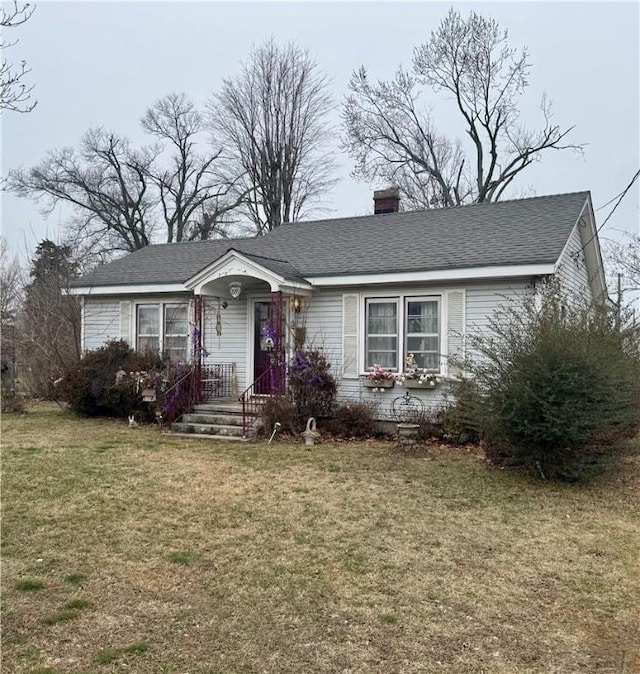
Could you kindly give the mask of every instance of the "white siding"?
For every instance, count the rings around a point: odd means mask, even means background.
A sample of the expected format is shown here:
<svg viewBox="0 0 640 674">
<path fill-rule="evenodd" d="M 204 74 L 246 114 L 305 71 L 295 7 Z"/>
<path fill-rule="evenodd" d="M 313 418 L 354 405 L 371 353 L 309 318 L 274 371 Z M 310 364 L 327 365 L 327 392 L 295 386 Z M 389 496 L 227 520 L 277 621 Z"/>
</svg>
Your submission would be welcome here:
<svg viewBox="0 0 640 674">
<path fill-rule="evenodd" d="M 96 349 L 103 345 L 107 341 L 120 338 L 120 302 L 118 298 L 96 298 L 88 297 L 85 299 L 84 316 L 84 347 L 85 351 Z"/>
<path fill-rule="evenodd" d="M 581 298 L 591 300 L 592 296 L 586 265 L 584 252 L 582 249 L 583 245 L 580 235 L 580 225 L 576 225 L 559 261 L 556 277 L 558 278 L 562 288 L 569 297 Z"/>
<path fill-rule="evenodd" d="M 213 297 L 204 297 L 204 314 L 203 337 L 204 347 L 209 354 L 204 357 L 205 362 L 230 364 L 236 362 L 237 370 L 238 392 L 241 392 L 253 382 L 249 380 L 247 368 L 248 333 L 250 326 L 247 297 L 242 296 L 236 300 L 228 300 L 228 305 L 226 309 L 221 304 L 219 309 L 221 334 L 217 336 L 216 327 L 218 308 L 218 300 Z"/>
<path fill-rule="evenodd" d="M 177 302 L 187 302 L 191 296 L 185 295 L 166 295 L 125 296 L 86 296 L 84 303 L 84 320 L 83 331 L 85 351 L 92 350 L 104 345 L 107 341 L 120 339 L 122 330 L 131 333 L 131 342 L 135 342 L 135 304 L 140 303 Z M 130 325 L 126 326 L 120 309 L 129 301 L 131 306 Z M 133 348 L 136 344 L 130 344 Z"/>
<path fill-rule="evenodd" d="M 343 339 L 343 295 L 347 293 L 360 292 L 364 295 L 374 292 L 371 287 L 320 289 L 307 301 L 308 307 L 306 313 L 307 343 L 313 347 L 322 347 L 338 380 L 338 399 L 342 402 L 355 401 L 376 403 L 379 418 L 391 418 L 390 406 L 393 400 L 404 393 L 406 389 L 399 386 L 383 392 L 375 392 L 363 386 L 361 379 L 344 378 L 341 371 Z M 486 282 L 470 282 L 446 286 L 420 285 L 387 286 L 375 289 L 376 295 L 445 295 L 448 290 L 464 290 L 465 302 L 464 310 L 465 322 L 465 333 L 472 331 L 488 332 L 489 328 L 489 317 L 495 311 L 529 292 L 530 279 L 517 280 Z M 411 390 L 411 394 L 421 396 L 427 409 L 441 406 L 445 400 L 446 385 L 439 385 L 434 391 Z M 446 351 L 446 310 L 443 308 L 443 350 Z M 361 324 L 359 338 L 361 350 L 363 337 Z"/>
</svg>

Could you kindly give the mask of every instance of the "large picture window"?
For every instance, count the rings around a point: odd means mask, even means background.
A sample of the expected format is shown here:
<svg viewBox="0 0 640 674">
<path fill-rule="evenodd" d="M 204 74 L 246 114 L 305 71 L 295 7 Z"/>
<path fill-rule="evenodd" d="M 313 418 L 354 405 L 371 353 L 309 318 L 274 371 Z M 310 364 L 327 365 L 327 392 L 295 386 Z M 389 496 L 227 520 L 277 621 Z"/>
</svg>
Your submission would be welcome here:
<svg viewBox="0 0 640 674">
<path fill-rule="evenodd" d="M 439 296 L 397 297 L 393 298 L 366 298 L 365 303 L 365 370 L 378 364 L 392 371 L 402 371 L 408 354 L 413 354 L 417 367 L 437 373 L 441 367 L 441 302 Z"/>
<path fill-rule="evenodd" d="M 188 358 L 188 309 L 187 304 L 143 304 L 137 305 L 136 316 L 136 350 L 140 352 L 150 351 L 165 354 L 174 362 L 186 362 Z"/>
</svg>

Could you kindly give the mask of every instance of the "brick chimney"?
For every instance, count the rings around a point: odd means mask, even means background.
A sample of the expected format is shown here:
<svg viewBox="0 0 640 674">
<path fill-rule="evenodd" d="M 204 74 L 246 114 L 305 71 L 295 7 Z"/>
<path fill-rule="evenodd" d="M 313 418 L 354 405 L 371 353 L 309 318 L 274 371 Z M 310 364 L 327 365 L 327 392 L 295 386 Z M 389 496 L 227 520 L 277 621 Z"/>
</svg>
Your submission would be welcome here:
<svg viewBox="0 0 640 674">
<path fill-rule="evenodd" d="M 373 199 L 374 201 L 374 214 L 395 213 L 399 211 L 399 204 L 400 200 L 399 189 L 396 187 L 392 187 L 387 189 L 374 191 Z"/>
</svg>

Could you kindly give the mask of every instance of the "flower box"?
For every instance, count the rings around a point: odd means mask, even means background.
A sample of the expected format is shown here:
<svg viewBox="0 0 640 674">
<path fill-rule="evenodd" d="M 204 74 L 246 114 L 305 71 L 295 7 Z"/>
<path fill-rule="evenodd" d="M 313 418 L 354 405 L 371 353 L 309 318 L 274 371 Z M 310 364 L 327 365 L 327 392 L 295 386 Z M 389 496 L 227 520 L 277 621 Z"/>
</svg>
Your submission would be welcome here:
<svg viewBox="0 0 640 674">
<path fill-rule="evenodd" d="M 395 381 L 390 379 L 386 379 L 377 381 L 372 379 L 364 378 L 363 383 L 364 387 L 368 388 L 377 389 L 390 389 L 394 387 Z"/>
<path fill-rule="evenodd" d="M 425 390 L 430 389 L 434 389 L 436 386 L 436 380 L 429 380 L 425 382 L 422 382 L 418 379 L 404 379 L 404 386 L 409 389 L 421 389 Z"/>
<path fill-rule="evenodd" d="M 146 388 L 141 391 L 143 401 L 148 402 L 156 402 L 156 388 Z"/>
</svg>

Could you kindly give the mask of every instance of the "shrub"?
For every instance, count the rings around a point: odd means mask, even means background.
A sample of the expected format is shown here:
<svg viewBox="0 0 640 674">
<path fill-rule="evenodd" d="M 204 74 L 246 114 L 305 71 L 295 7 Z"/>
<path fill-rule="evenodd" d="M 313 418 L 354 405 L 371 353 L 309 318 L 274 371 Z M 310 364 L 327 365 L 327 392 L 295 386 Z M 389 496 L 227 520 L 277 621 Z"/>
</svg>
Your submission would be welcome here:
<svg viewBox="0 0 640 674">
<path fill-rule="evenodd" d="M 2 382 L 0 393 L 0 408 L 3 414 L 4 413 L 24 414 L 25 410 L 24 400 L 8 383 Z"/>
<path fill-rule="evenodd" d="M 320 350 L 297 350 L 289 367 L 289 389 L 293 397 L 296 415 L 295 423 L 297 431 L 303 429 L 309 417 L 328 417 L 332 415 L 335 405 L 337 390 L 335 379 L 329 371 L 331 367 Z"/>
<path fill-rule="evenodd" d="M 495 337 L 473 339 L 473 345 L 481 357 L 472 368 L 482 392 L 481 409 L 484 418 L 483 431 L 487 443 L 488 455 L 493 461 L 521 463 L 534 469 L 544 477 L 577 479 L 592 459 L 589 450 L 597 436 L 622 437 L 640 421 L 640 352 L 637 332 L 618 326 L 614 316 L 605 311 L 573 306 L 555 293 L 546 293 L 539 309 L 528 299 L 520 308 L 508 308 L 491 321 Z"/>
<path fill-rule="evenodd" d="M 116 376 L 119 371 L 130 372 L 148 371 L 162 366 L 159 356 L 152 354 L 137 354 L 130 349 L 126 342 L 114 340 L 95 350 L 87 353 L 82 360 L 65 371 L 57 391 L 60 398 L 69 404 L 72 409 L 80 414 L 88 416 L 102 416 L 125 417 L 133 412 L 143 417 L 152 416 L 150 407 L 142 402 L 136 380 L 128 379 L 118 382 Z"/>
<path fill-rule="evenodd" d="M 482 424 L 481 400 L 477 382 L 472 379 L 464 379 L 459 381 L 455 381 L 450 384 L 450 390 L 453 400 L 441 413 L 442 435 L 447 441 L 454 444 L 476 443 L 480 441 Z"/>
<path fill-rule="evenodd" d="M 281 432 L 296 433 L 296 413 L 295 408 L 291 399 L 288 395 L 276 395 L 267 398 L 262 408 L 261 417 L 263 424 L 263 432 L 269 436 L 273 430 L 275 422 L 281 423 Z"/>
<path fill-rule="evenodd" d="M 382 434 L 378 423 L 376 420 L 376 405 L 371 403 L 350 403 L 337 406 L 332 419 L 326 425 L 332 434 L 339 436 L 351 438 L 361 438 L 376 437 Z"/>
</svg>

